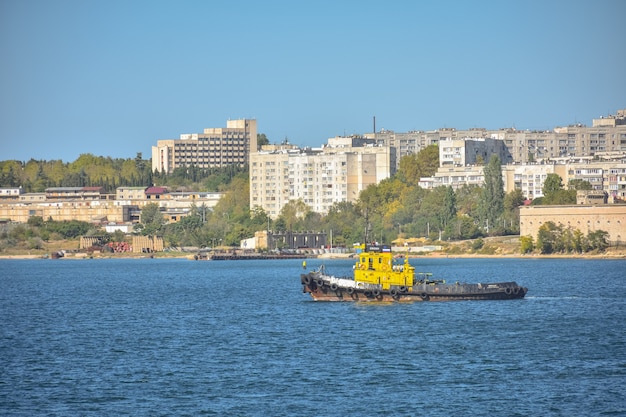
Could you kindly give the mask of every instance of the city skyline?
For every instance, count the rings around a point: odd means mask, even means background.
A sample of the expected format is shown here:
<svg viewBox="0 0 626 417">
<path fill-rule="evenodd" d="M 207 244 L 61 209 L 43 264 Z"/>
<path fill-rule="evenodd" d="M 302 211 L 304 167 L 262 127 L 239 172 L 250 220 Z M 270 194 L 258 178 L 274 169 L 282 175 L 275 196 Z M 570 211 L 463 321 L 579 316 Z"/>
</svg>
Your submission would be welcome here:
<svg viewBox="0 0 626 417">
<path fill-rule="evenodd" d="M 6 0 L 0 4 L 0 55 L 5 63 L 0 69 L 0 160 L 59 159 L 69 163 L 83 153 L 128 158 L 140 151 L 146 158 L 158 139 L 177 139 L 182 133 L 197 133 L 210 126 L 221 126 L 226 119 L 255 118 L 259 129 L 273 142 L 289 141 L 300 146 L 318 146 L 333 136 L 370 133 L 376 116 L 376 128 L 396 131 L 514 127 L 521 130 L 547 130 L 577 122 L 590 126 L 592 120 L 625 108 L 626 88 L 621 79 L 626 71 L 626 56 L 623 52 L 626 30 L 621 21 L 626 5 L 620 0 L 534 2 L 443 2 L 433 3 L 325 1 L 294 7 L 290 2 L 188 2 L 176 4 L 164 2 L 76 1 L 55 2 Z"/>
</svg>

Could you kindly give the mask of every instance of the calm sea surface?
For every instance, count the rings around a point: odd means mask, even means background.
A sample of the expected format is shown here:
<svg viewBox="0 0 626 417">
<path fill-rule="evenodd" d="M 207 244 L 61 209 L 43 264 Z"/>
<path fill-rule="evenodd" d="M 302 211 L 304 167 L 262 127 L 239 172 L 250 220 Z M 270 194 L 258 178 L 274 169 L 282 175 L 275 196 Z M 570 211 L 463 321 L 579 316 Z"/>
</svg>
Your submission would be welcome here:
<svg viewBox="0 0 626 417">
<path fill-rule="evenodd" d="M 433 272 L 437 278 L 472 282 L 515 281 L 530 288 L 525 300 L 392 304 L 316 303 L 300 290 L 301 261 L 210 261 L 126 259 L 122 260 L 0 260 L 0 415 L 97 416 L 129 415 L 136 416 L 370 416 L 565 416 L 626 415 L 626 260 L 462 259 L 412 260 L 418 271 Z M 351 272 L 351 261 L 324 261 L 327 270 L 343 276 Z M 308 260 L 309 269 L 321 264 L 320 260 Z"/>
</svg>

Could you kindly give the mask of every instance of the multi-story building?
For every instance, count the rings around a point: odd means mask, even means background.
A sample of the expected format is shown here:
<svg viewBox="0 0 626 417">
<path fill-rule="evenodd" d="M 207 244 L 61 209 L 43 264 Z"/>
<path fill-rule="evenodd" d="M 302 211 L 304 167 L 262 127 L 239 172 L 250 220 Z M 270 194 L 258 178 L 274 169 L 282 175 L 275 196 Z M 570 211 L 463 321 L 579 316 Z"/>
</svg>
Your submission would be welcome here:
<svg viewBox="0 0 626 417">
<path fill-rule="evenodd" d="M 423 188 L 430 189 L 442 186 L 449 186 L 455 189 L 457 189 L 465 185 L 473 185 L 482 186 L 484 183 L 483 165 L 474 165 L 472 166 L 464 166 L 440 167 L 432 177 L 426 177 L 420 178 L 418 185 Z"/>
<path fill-rule="evenodd" d="M 520 189 L 525 197 L 531 200 L 543 196 L 543 184 L 549 174 L 556 174 L 560 176 L 565 187 L 572 180 L 578 179 L 586 181 L 592 185 L 592 189 L 606 192 L 610 202 L 617 200 L 626 201 L 626 163 L 618 161 L 614 162 L 606 161 L 573 161 L 567 162 L 536 164 L 516 164 L 502 165 L 502 173 L 505 192 L 509 192 L 515 189 Z M 419 185 L 423 188 L 431 189 L 440 186 L 451 186 L 454 190 L 465 185 L 475 185 L 482 186 L 484 182 L 484 166 L 478 165 L 470 166 L 457 166 L 453 167 L 441 166 L 433 176 L 421 179 Z"/>
<path fill-rule="evenodd" d="M 58 201 L 65 200 L 69 201 L 80 200 L 93 200 L 112 199 L 112 197 L 103 193 L 103 187 L 50 187 L 45 189 L 46 200 L 51 201 Z"/>
<path fill-rule="evenodd" d="M 375 144 L 389 147 L 394 149 L 396 157 L 393 167 L 398 170 L 400 159 L 405 156 L 417 153 L 426 147 L 433 144 L 438 144 L 440 140 L 449 138 L 449 131 L 445 129 L 427 132 L 421 131 L 412 131 L 404 133 L 396 132 L 390 130 L 382 129 L 378 132 L 372 133 L 367 133 L 363 135 L 364 138 L 372 140 Z"/>
<path fill-rule="evenodd" d="M 414 131 L 406 133 L 398 133 L 384 129 L 379 132 L 365 134 L 364 137 L 374 139 L 380 143 L 396 148 L 398 157 L 397 162 L 404 156 L 418 152 L 428 145 L 441 143 L 446 140 L 460 140 L 465 138 L 502 140 L 508 151 L 512 162 L 521 164 L 553 160 L 561 158 L 568 159 L 574 157 L 594 157 L 604 159 L 618 158 L 626 152 L 626 109 L 617 111 L 617 114 L 594 119 L 592 128 L 579 123 L 564 127 L 557 127 L 551 130 L 520 130 L 513 128 L 490 130 L 483 128 L 474 128 L 463 130 L 458 130 L 454 128 L 444 128 L 433 131 Z M 503 163 L 507 163 L 508 159 L 502 159 Z"/>
<path fill-rule="evenodd" d="M 146 199 L 146 194 L 145 192 L 147 187 L 143 186 L 121 186 L 116 189 L 116 199 L 121 201 L 126 200 L 142 200 Z"/>
<path fill-rule="evenodd" d="M 327 213 L 332 205 L 337 202 L 353 202 L 357 200 L 361 191 L 371 184 L 376 184 L 392 174 L 392 151 L 391 147 L 370 145 L 356 146 L 358 141 L 335 138 L 330 140 L 328 146 L 315 149 L 285 149 L 268 152 L 259 152 L 251 155 L 250 174 L 250 207 L 261 207 L 271 218 L 276 218 L 287 203 L 293 200 L 301 200 L 314 211 L 323 214 Z"/>
<path fill-rule="evenodd" d="M 556 174 L 564 178 L 567 170 L 567 165 L 563 164 L 523 164 L 521 165 L 511 165 L 503 166 L 503 177 L 505 192 L 509 192 L 518 189 L 522 191 L 522 195 L 531 200 L 543 196 L 543 185 L 546 179 L 549 174 Z"/>
<path fill-rule="evenodd" d="M 461 166 L 475 165 L 479 163 L 487 164 L 492 155 L 497 155 L 503 165 L 512 162 L 512 157 L 505 146 L 504 141 L 486 138 L 447 139 L 439 141 L 439 151 L 440 167 Z"/>
<path fill-rule="evenodd" d="M 616 115 L 611 115 L 593 120 L 592 128 L 579 123 L 565 127 L 558 127 L 552 130 L 542 131 L 521 131 L 514 129 L 503 129 L 496 131 L 483 130 L 484 136 L 503 140 L 510 152 L 515 162 L 523 163 L 574 157 L 588 156 L 609 159 L 623 155 L 626 151 L 626 109 L 618 111 Z"/>
<path fill-rule="evenodd" d="M 249 164 L 250 154 L 257 151 L 257 124 L 255 119 L 240 119 L 238 120 L 228 120 L 226 128 L 206 128 L 203 133 L 181 134 L 179 139 L 158 140 L 157 145 L 152 147 L 152 170 L 168 174 L 178 167 L 193 166 L 203 169 L 231 165 L 245 166 Z"/>
<path fill-rule="evenodd" d="M 13 200 L 19 200 L 20 197 L 23 193 L 23 189 L 20 185 L 20 187 L 4 188 L 0 188 L 0 201 Z"/>
<path fill-rule="evenodd" d="M 162 215 L 170 222 L 175 222 L 192 212 L 194 205 L 201 215 L 205 215 L 206 211 L 214 208 L 223 194 L 215 192 L 169 192 L 165 187 L 118 187 L 115 196 L 100 193 L 101 187 L 53 187 L 46 189 L 46 193 L 21 193 L 19 200 L 11 199 L 0 200 L 0 218 L 10 221 L 26 223 L 30 217 L 39 216 L 45 219 L 51 218 L 56 221 L 77 220 L 102 224 L 107 223 L 135 223 L 139 221 L 140 212 L 142 207 L 150 203 L 155 203 L 159 205 Z"/>
</svg>

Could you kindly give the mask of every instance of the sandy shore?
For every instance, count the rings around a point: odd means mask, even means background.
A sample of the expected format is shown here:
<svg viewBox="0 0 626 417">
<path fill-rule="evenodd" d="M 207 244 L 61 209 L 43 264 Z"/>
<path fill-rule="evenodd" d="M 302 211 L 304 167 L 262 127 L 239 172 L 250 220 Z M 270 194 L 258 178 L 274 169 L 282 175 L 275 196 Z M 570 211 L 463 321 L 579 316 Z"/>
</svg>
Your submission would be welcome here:
<svg viewBox="0 0 626 417">
<path fill-rule="evenodd" d="M 432 258 L 447 258 L 451 259 L 476 258 L 489 258 L 504 259 L 508 258 L 529 259 L 554 258 L 575 259 L 626 259 L 626 249 L 619 251 L 609 251 L 605 253 L 595 254 L 553 254 L 549 255 L 535 254 L 496 254 L 492 255 L 478 254 L 449 254 L 441 252 L 432 252 L 419 255 L 413 254 L 408 255 L 411 259 Z M 139 254 L 130 253 L 120 254 L 99 254 L 91 256 L 85 253 L 69 254 L 59 260 L 98 259 L 141 259 L 150 258 L 173 259 L 187 259 L 194 260 L 193 256 L 188 253 L 168 252 L 169 253 Z M 0 260 L 5 259 L 53 259 L 47 254 L 6 254 L 0 256 Z M 328 253 L 317 256 L 318 259 L 349 259 L 354 257 L 354 254 L 336 254 Z"/>
<path fill-rule="evenodd" d="M 29 255 L 0 255 L 0 259 L 43 259 L 43 255 L 33 255 L 27 254 Z"/>
</svg>

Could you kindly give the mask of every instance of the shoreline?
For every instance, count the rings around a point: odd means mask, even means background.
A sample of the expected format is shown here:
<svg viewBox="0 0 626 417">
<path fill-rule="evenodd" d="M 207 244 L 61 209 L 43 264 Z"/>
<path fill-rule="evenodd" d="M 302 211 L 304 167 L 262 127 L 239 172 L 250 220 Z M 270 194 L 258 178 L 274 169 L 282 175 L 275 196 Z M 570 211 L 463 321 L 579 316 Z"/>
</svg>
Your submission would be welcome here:
<svg viewBox="0 0 626 417">
<path fill-rule="evenodd" d="M 433 252 L 421 255 L 417 255 L 413 254 L 409 255 L 409 259 L 440 259 L 444 258 L 449 259 L 493 259 L 595 259 L 626 259 L 626 251 L 614 252 L 587 254 L 510 254 L 450 254 L 439 252 Z M 126 254 L 94 255 L 96 256 L 81 253 L 68 255 L 57 259 L 53 259 L 48 253 L 40 254 L 12 254 L 0 255 L 0 260 L 30 260 L 35 259 L 50 260 L 78 260 L 101 259 L 180 259 L 195 260 L 193 255 L 186 253 L 166 253 L 157 252 L 150 254 L 136 254 L 130 253 Z M 309 256 L 305 259 L 351 259 L 354 254 L 325 254 L 317 256 Z M 304 259 L 306 258 L 294 258 L 286 257 L 284 259 Z"/>
</svg>

